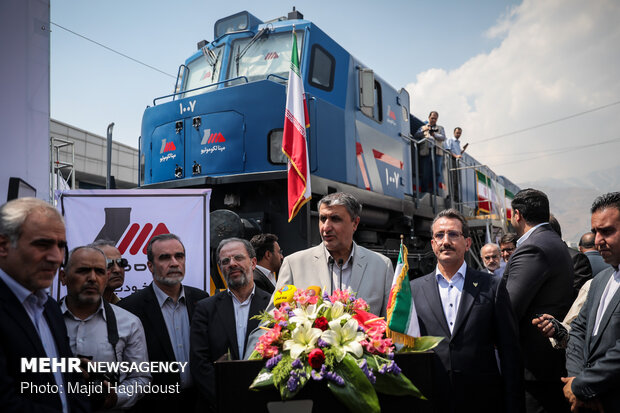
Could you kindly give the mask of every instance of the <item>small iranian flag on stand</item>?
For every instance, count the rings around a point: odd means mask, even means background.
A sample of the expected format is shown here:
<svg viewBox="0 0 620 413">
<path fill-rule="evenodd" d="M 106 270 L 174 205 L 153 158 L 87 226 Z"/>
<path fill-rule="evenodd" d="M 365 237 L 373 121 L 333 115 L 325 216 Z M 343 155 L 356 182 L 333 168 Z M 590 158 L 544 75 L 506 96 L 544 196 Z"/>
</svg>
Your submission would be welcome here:
<svg viewBox="0 0 620 413">
<path fill-rule="evenodd" d="M 491 186 L 490 178 L 485 175 L 479 171 L 476 171 L 477 185 L 477 192 L 478 208 L 480 212 L 490 213 L 491 209 L 491 191 L 490 184 Z"/>
<path fill-rule="evenodd" d="M 289 222 L 294 218 L 304 204 L 311 199 L 309 160 L 307 146 L 306 128 L 309 127 L 307 111 L 302 79 L 301 80 L 297 44 L 297 36 L 293 30 L 293 39 L 291 63 L 288 82 L 284 129 L 283 133 L 282 150 L 288 159 L 288 206 Z"/>
<path fill-rule="evenodd" d="M 401 243 L 397 266 L 395 272 L 387 307 L 387 325 L 386 334 L 396 343 L 401 343 L 410 347 L 414 347 L 415 337 L 420 337 L 420 330 L 416 310 L 411 292 L 410 281 L 408 275 L 408 268 L 407 249 L 405 245 Z"/>
</svg>

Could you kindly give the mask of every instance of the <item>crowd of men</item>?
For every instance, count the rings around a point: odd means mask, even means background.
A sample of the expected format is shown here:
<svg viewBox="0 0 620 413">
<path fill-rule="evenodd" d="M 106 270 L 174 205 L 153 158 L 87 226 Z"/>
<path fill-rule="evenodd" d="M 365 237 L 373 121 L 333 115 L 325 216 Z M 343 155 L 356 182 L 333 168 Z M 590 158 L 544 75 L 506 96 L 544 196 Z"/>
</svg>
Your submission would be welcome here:
<svg viewBox="0 0 620 413">
<path fill-rule="evenodd" d="M 366 301 L 372 312 L 384 317 L 394 272 L 391 260 L 358 244 L 352 239 L 360 222 L 361 204 L 349 194 L 333 193 L 318 202 L 319 232 L 323 243 L 285 257 L 275 234 L 261 234 L 251 239 L 230 238 L 220 241 L 215 256 L 228 288 L 209 297 L 205 291 L 183 284 L 186 271 L 186 249 L 176 234 L 163 234 L 152 237 L 147 244 L 147 266 L 154 279 L 150 285 L 121 300 L 113 292 L 123 285 L 127 261 L 112 242 L 101 240 L 68 251 L 63 218 L 55 208 L 35 198 L 20 198 L 0 206 L 0 411 L 165 411 L 170 412 L 215 411 L 217 382 L 214 361 L 248 357 L 262 331 L 253 316 L 273 308 L 272 294 L 287 284 L 303 289 L 318 285 L 330 290 L 349 288 Z M 540 190 L 526 189 L 515 194 L 511 222 L 515 232 L 483 246 L 479 254 L 484 268 L 476 269 L 467 255 L 472 245 L 467 219 L 456 209 L 441 210 L 431 225 L 431 246 L 437 261 L 435 271 L 410 281 L 421 334 L 445 337 L 434 350 L 433 394 L 429 396 L 438 412 L 517 412 L 620 411 L 620 202 L 619 191 L 596 198 L 591 209 L 591 232 L 581 237 L 579 252 L 571 250 L 561 239 L 560 225 L 550 214 L 548 197 Z M 88 363 L 99 362 L 174 362 L 186 367 L 174 372 L 130 371 L 100 376 L 88 371 Z M 20 360 L 40 357 L 54 358 L 79 357 L 83 372 L 25 372 Z M 24 391 L 22 383 L 29 383 L 29 390 L 52 384 L 66 389 L 69 383 L 101 383 L 104 390 L 91 395 L 64 391 Z M 58 303 L 47 294 L 57 272 L 67 294 Z M 158 386 L 176 391 L 120 393 L 112 383 L 139 388 Z"/>
</svg>

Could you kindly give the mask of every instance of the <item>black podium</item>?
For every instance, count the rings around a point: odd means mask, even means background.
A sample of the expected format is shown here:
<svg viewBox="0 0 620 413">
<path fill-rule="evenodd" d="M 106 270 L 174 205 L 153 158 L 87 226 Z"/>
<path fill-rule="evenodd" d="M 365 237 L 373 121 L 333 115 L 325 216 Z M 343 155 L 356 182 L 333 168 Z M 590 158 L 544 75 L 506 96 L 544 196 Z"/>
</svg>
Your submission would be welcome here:
<svg viewBox="0 0 620 413">
<path fill-rule="evenodd" d="M 275 388 L 266 390 L 254 391 L 248 389 L 254 379 L 264 365 L 264 361 L 223 361 L 215 363 L 216 381 L 218 383 L 216 391 L 217 412 L 225 413 L 234 412 L 268 413 L 283 412 L 303 413 L 336 412 L 345 413 L 349 411 L 335 398 L 322 381 L 318 382 L 310 380 L 298 394 L 292 402 L 282 402 L 279 393 Z M 395 360 L 402 371 L 423 394 L 430 399 L 432 392 L 433 352 L 421 353 L 395 354 Z M 382 412 L 403 411 L 410 411 L 418 413 L 434 412 L 433 404 L 430 400 L 421 400 L 415 397 L 401 396 L 390 396 L 378 393 Z"/>
</svg>

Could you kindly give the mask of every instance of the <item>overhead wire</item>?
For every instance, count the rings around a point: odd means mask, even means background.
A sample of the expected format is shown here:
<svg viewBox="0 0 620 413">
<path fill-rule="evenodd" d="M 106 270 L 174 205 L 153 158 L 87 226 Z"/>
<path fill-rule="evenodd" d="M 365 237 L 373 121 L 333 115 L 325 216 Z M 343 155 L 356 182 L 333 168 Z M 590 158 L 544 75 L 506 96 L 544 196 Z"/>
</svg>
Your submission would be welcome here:
<svg viewBox="0 0 620 413">
<path fill-rule="evenodd" d="M 513 135 L 541 127 L 546 126 L 566 120 L 581 116 L 610 107 L 616 105 L 620 104 L 620 101 L 617 101 L 610 103 L 587 110 L 583 111 L 560 118 L 551 121 L 545 122 L 525 128 L 511 132 L 472 142 L 472 144 L 477 144 L 494 140 Z"/>
<path fill-rule="evenodd" d="M 139 64 L 154 70 L 160 73 L 165 75 L 176 79 L 176 76 L 173 75 L 141 61 L 125 54 L 94 40 L 87 37 L 69 29 L 54 22 L 50 22 L 51 24 L 72 34 L 95 44 L 121 56 L 126 58 Z"/>
</svg>

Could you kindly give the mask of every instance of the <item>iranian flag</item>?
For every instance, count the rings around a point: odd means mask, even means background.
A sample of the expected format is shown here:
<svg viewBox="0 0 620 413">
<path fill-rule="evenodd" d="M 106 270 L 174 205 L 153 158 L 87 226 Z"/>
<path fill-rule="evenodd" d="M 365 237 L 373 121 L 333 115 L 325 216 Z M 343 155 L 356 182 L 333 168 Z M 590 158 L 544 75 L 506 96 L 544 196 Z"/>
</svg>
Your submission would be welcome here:
<svg viewBox="0 0 620 413">
<path fill-rule="evenodd" d="M 478 208 L 481 212 L 490 213 L 491 209 L 491 183 L 490 178 L 485 175 L 479 171 L 476 171 L 477 183 L 477 192 Z"/>
<path fill-rule="evenodd" d="M 510 221 L 512 216 L 512 208 L 511 204 L 513 199 L 514 199 L 514 194 L 508 190 L 506 188 L 505 191 L 505 199 L 506 217 L 508 221 Z"/>
<path fill-rule="evenodd" d="M 288 206 L 289 222 L 294 218 L 304 204 L 311 199 L 310 176 L 306 129 L 309 125 L 302 79 L 301 80 L 296 35 L 293 30 L 293 40 L 291 62 L 288 81 L 284 129 L 283 133 L 282 150 L 288 159 Z"/>
<path fill-rule="evenodd" d="M 412 347 L 415 341 L 414 337 L 420 337 L 420 330 L 416 311 L 411 291 L 410 283 L 408 275 L 408 268 L 407 249 L 405 245 L 401 243 L 400 251 L 387 306 L 387 326 L 386 333 L 395 343 L 402 343 L 408 346 Z"/>
</svg>

